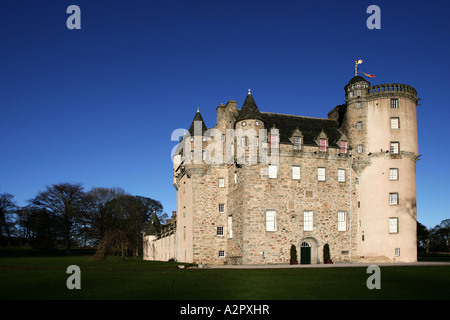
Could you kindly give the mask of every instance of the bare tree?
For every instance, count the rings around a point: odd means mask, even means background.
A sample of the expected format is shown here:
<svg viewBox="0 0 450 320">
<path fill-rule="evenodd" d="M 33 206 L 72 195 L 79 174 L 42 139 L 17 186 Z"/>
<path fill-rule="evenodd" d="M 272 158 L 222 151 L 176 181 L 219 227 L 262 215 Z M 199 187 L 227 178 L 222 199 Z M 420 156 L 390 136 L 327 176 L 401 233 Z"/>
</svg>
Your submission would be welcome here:
<svg viewBox="0 0 450 320">
<path fill-rule="evenodd" d="M 63 240 L 66 250 L 66 254 L 70 254 L 71 242 L 73 240 L 73 236 L 77 233 L 85 207 L 85 195 L 82 184 L 60 183 L 49 186 L 48 185 L 45 191 L 39 192 L 35 198 L 30 200 L 30 203 L 37 208 L 44 210 L 55 219 L 57 224 L 56 227 L 58 234 Z"/>
</svg>

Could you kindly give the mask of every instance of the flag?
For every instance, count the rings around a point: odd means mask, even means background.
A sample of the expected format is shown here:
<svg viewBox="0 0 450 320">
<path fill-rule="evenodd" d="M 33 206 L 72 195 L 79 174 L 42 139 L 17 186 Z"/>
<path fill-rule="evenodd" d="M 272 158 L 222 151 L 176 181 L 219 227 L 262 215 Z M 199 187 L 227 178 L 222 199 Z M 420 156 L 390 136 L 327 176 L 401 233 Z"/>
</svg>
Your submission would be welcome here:
<svg viewBox="0 0 450 320">
<path fill-rule="evenodd" d="M 369 74 L 363 73 L 365 72 L 360 72 L 363 74 L 368 77 L 373 78 L 375 78 L 375 75 Z"/>
</svg>

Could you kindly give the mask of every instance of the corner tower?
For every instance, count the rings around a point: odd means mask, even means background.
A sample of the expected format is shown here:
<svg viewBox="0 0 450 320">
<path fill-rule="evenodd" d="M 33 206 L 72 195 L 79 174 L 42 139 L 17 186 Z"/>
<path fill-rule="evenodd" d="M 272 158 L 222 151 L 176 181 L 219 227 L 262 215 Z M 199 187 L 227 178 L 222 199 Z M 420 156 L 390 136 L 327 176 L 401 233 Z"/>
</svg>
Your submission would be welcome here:
<svg viewBox="0 0 450 320">
<path fill-rule="evenodd" d="M 345 87 L 346 103 L 342 127 L 346 134 L 352 147 L 352 166 L 356 177 L 354 181 L 357 206 L 356 212 L 358 221 L 357 241 L 357 258 L 361 261 L 412 262 L 417 261 L 416 226 L 416 162 L 418 158 L 417 121 L 416 113 L 417 99 L 416 89 L 408 85 L 394 83 L 370 86 L 370 83 L 360 76 L 354 76 Z"/>
</svg>

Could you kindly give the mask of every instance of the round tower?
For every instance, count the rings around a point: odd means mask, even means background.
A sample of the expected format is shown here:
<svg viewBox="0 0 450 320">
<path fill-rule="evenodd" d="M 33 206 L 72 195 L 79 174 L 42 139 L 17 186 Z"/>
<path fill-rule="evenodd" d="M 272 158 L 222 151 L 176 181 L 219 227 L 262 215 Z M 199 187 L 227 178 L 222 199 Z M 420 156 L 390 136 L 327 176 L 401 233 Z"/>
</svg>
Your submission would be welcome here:
<svg viewBox="0 0 450 320">
<path fill-rule="evenodd" d="M 343 126 L 352 148 L 352 165 L 356 176 L 355 181 L 356 212 L 358 221 L 357 244 L 357 259 L 362 261 L 413 262 L 417 260 L 416 228 L 416 162 L 418 158 L 417 121 L 416 115 L 417 97 L 416 89 L 408 85 L 395 83 L 370 86 L 370 83 L 360 76 L 354 76 L 345 87 L 346 97 L 346 111 Z"/>
<path fill-rule="evenodd" d="M 246 98 L 235 122 L 235 133 L 237 149 L 237 154 L 238 162 L 255 164 L 257 161 L 259 143 L 261 143 L 259 134 L 265 127 L 262 116 L 249 90 Z M 243 162 L 247 160 L 250 162 Z"/>
</svg>

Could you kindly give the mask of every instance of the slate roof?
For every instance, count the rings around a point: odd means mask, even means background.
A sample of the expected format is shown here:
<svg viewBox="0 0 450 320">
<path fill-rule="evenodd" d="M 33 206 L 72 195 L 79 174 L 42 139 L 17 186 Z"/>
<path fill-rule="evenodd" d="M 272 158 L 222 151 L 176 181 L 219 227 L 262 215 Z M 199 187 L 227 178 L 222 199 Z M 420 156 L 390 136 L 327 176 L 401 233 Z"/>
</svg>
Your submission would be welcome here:
<svg viewBox="0 0 450 320">
<path fill-rule="evenodd" d="M 369 83 L 369 87 L 370 86 L 370 82 L 369 82 L 364 78 L 360 76 L 354 76 L 344 88 L 345 88 L 345 91 L 347 87 L 353 83 L 357 82 L 364 81 L 368 83 Z"/>
<path fill-rule="evenodd" d="M 323 129 L 328 138 L 328 146 L 337 146 L 337 141 L 341 136 L 342 134 L 339 130 L 339 126 L 337 121 L 323 118 L 314 118 L 301 116 L 264 112 L 260 112 L 264 119 L 262 119 L 269 134 L 274 125 L 279 130 L 280 140 L 281 143 L 287 143 L 291 144 L 290 138 L 292 137 L 295 130 L 297 129 L 302 133 L 303 137 L 302 144 L 309 145 L 318 145 L 315 141 Z"/>
<path fill-rule="evenodd" d="M 145 230 L 145 234 L 148 235 L 158 235 L 161 229 L 161 225 L 159 220 L 155 212 L 154 212 L 151 217 L 149 222 Z"/>
<path fill-rule="evenodd" d="M 249 93 L 246 98 L 235 122 L 248 119 L 252 119 L 263 120 L 262 117 L 261 113 L 258 108 L 251 94 Z"/>
<path fill-rule="evenodd" d="M 193 120 L 189 129 L 189 132 L 191 136 L 194 136 L 194 130 L 195 126 L 194 125 L 195 121 L 201 121 L 202 129 L 201 135 L 202 133 L 202 136 L 207 129 L 206 125 L 201 115 L 199 110 L 198 109 L 195 115 Z"/>
</svg>

